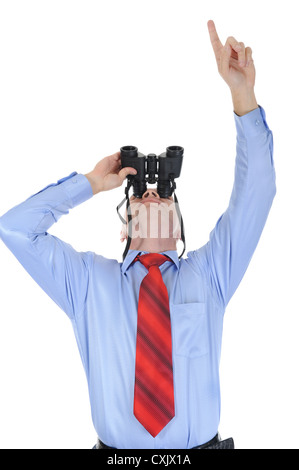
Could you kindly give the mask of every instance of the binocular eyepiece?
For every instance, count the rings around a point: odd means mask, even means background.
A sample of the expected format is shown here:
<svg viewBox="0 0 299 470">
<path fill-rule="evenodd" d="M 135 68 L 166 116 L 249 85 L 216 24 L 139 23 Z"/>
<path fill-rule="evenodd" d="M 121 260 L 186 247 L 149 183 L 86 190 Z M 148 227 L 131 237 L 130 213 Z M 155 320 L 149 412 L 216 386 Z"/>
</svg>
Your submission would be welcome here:
<svg viewBox="0 0 299 470">
<path fill-rule="evenodd" d="M 128 179 L 133 187 L 133 193 L 136 198 L 141 198 L 147 188 L 147 184 L 153 184 L 157 183 L 157 190 L 160 197 L 165 198 L 171 196 L 175 188 L 174 179 L 180 177 L 184 151 L 183 147 L 177 146 L 171 146 L 166 148 L 166 151 L 158 156 L 155 154 L 149 154 L 146 156 L 138 151 L 138 148 L 134 146 L 125 146 L 120 148 L 122 168 L 127 167 L 134 167 L 137 171 L 137 175 L 128 175 Z"/>
</svg>

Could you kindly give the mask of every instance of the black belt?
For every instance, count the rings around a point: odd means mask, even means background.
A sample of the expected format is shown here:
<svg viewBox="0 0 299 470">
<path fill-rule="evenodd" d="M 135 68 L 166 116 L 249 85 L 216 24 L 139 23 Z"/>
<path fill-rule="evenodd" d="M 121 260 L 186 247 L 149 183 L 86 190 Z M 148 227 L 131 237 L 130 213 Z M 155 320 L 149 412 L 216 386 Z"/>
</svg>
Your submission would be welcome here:
<svg viewBox="0 0 299 470">
<path fill-rule="evenodd" d="M 227 440 L 222 440 L 218 432 L 212 439 L 204 444 L 191 448 L 194 449 L 234 449 L 234 442 L 232 438 L 226 439 Z M 96 445 L 96 449 L 115 449 L 117 448 L 106 446 L 99 438 Z"/>
</svg>

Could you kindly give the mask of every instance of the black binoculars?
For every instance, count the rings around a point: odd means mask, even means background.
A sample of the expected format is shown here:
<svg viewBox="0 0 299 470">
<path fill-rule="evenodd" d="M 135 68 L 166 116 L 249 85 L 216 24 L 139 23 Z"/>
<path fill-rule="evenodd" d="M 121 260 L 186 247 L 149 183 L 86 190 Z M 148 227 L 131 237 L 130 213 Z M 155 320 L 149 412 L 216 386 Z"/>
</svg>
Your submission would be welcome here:
<svg viewBox="0 0 299 470">
<path fill-rule="evenodd" d="M 171 146 L 166 148 L 166 151 L 158 156 L 151 153 L 146 156 L 138 151 L 138 148 L 134 146 L 125 146 L 120 148 L 121 156 L 121 161 L 122 167 L 134 167 L 137 171 L 137 175 L 128 175 L 128 181 L 133 185 L 133 195 L 138 198 L 141 198 L 147 188 L 147 184 L 153 184 L 157 183 L 157 190 L 160 197 L 165 198 L 171 196 L 175 188 L 174 179 L 180 177 L 184 151 L 183 147 L 177 146 Z"/>
</svg>

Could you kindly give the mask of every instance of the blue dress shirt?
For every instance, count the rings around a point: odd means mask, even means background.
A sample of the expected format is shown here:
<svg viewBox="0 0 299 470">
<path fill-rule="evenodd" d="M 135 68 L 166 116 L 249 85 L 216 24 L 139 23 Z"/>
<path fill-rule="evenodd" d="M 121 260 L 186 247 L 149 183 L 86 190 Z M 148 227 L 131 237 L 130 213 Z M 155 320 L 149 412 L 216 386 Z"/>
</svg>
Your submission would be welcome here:
<svg viewBox="0 0 299 470">
<path fill-rule="evenodd" d="M 206 244 L 199 249 L 188 253 L 186 258 L 179 260 L 176 250 L 163 252 L 173 259 L 160 267 L 169 295 L 172 330 L 175 409 L 175 416 L 154 439 L 133 416 L 133 403 L 138 296 L 140 284 L 147 271 L 141 263 L 131 263 L 139 252 L 130 250 L 123 264 L 92 252 L 76 252 L 71 245 L 48 233 L 48 229 L 72 208 L 92 197 L 92 188 L 86 177 L 75 172 L 42 190 L 10 210 L 0 218 L 0 237 L 30 275 L 69 317 L 72 323 L 88 384 L 93 424 L 100 439 L 109 446 L 119 448 L 137 448 L 162 449 L 191 448 L 209 441 L 217 433 L 220 416 L 220 398 L 219 367 L 224 313 L 227 305 L 243 277 L 260 237 L 276 192 L 275 175 L 273 160 L 273 136 L 267 125 L 264 110 L 260 107 L 241 117 L 234 113 L 237 135 L 234 183 L 228 207 L 218 220 Z"/>
</svg>

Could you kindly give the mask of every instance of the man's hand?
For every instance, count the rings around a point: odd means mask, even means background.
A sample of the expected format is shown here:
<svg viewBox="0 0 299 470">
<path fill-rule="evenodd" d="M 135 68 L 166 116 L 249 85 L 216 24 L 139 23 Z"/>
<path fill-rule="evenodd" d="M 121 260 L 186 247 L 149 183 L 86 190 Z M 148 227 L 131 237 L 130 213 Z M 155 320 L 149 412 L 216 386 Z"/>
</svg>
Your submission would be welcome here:
<svg viewBox="0 0 299 470">
<path fill-rule="evenodd" d="M 129 167 L 121 168 L 121 163 L 120 152 L 118 152 L 100 160 L 95 167 L 91 172 L 85 175 L 91 184 L 94 196 L 98 192 L 110 190 L 121 186 L 126 177 L 130 174 L 134 175 L 138 172 L 133 168 Z"/>
<path fill-rule="evenodd" d="M 255 75 L 255 69 L 252 57 L 252 48 L 246 47 L 243 42 L 239 42 L 232 36 L 228 37 L 224 46 L 219 39 L 214 22 L 210 19 L 207 24 L 210 36 L 211 43 L 213 48 L 219 73 L 228 85 L 231 91 L 232 95 L 235 113 L 239 115 L 245 114 L 258 107 L 254 93 Z"/>
</svg>

